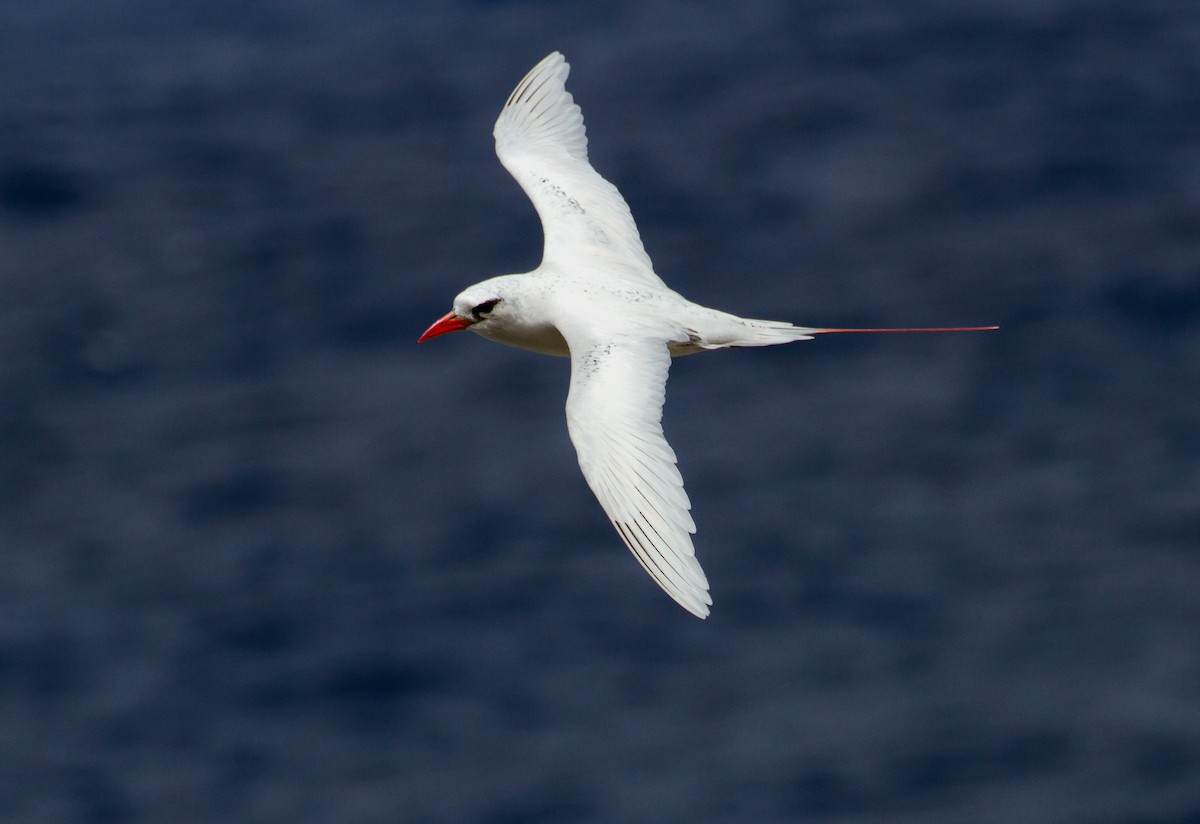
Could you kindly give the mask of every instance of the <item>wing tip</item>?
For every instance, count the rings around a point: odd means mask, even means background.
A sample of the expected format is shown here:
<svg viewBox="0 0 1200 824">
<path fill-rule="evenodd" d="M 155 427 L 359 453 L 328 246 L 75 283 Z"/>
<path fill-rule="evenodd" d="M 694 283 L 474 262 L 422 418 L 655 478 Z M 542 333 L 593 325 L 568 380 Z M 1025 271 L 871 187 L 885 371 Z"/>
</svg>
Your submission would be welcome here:
<svg viewBox="0 0 1200 824">
<path fill-rule="evenodd" d="M 626 523 L 611 518 L 611 523 L 626 546 L 642 568 L 669 597 L 688 612 L 702 620 L 708 617 L 712 603 L 708 579 L 692 553 L 681 557 L 691 561 L 682 570 L 671 561 L 668 556 L 652 544 L 657 552 L 651 553 L 633 531 L 636 523 Z M 655 560 L 655 556 L 664 563 Z"/>
<path fill-rule="evenodd" d="M 563 54 L 559 51 L 555 50 L 544 57 L 527 72 L 510 94 L 505 104 L 505 108 L 511 108 L 518 104 L 535 85 L 540 86 L 549 80 L 555 80 L 564 87 L 570 71 L 570 65 Z"/>
<path fill-rule="evenodd" d="M 556 68 L 560 66 L 564 69 L 564 78 L 570 69 L 570 64 L 567 60 L 562 52 L 558 50 L 554 50 L 544 57 L 534 68 L 531 73 L 536 71 L 543 66 Z"/>
<path fill-rule="evenodd" d="M 573 159 L 587 162 L 587 139 L 582 112 L 565 86 L 571 67 L 562 53 L 554 50 L 529 70 L 509 95 L 493 128 L 498 154 L 507 167 L 509 153 L 521 154 L 535 147 L 539 151 L 564 152 Z"/>
</svg>

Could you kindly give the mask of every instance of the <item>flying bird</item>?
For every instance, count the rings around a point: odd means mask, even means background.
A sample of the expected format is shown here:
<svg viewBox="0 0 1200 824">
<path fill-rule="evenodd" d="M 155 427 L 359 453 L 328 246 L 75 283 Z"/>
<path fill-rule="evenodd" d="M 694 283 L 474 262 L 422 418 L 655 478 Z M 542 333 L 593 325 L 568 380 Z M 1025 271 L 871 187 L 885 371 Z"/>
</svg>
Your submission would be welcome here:
<svg viewBox="0 0 1200 824">
<path fill-rule="evenodd" d="M 565 87 L 570 65 L 555 51 L 535 66 L 510 94 L 493 128 L 497 156 L 532 201 L 544 228 L 542 263 L 532 272 L 494 277 L 470 286 L 454 298 L 453 309 L 432 324 L 417 342 L 466 328 L 488 339 L 543 354 L 570 357 L 572 370 L 566 409 L 568 429 L 584 477 L 625 544 L 658 585 L 690 613 L 705 619 L 712 603 L 708 580 L 696 558 L 691 536 L 696 530 L 674 452 L 664 437 L 661 420 L 670 357 L 732 347 L 761 347 L 811 339 L 814 335 L 844 332 L 980 331 L 994 326 L 914 329 L 861 329 L 800 327 L 784 322 L 743 318 L 691 302 L 667 286 L 654 271 L 627 204 L 616 188 L 589 165 L 583 114 Z"/>
</svg>

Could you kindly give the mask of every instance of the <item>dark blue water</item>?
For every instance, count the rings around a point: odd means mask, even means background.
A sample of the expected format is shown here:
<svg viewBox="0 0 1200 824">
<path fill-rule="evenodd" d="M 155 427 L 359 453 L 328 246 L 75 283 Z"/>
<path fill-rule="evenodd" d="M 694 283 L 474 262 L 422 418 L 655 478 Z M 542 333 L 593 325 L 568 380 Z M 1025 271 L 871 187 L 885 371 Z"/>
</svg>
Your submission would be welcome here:
<svg viewBox="0 0 1200 824">
<path fill-rule="evenodd" d="M 1200 7 L 1189 2 L 507 3 L 62 2 L 0 10 L 0 819 L 12 822 L 1081 822 L 1200 822 Z M 810 325 L 1002 324 L 990 335 L 847 338 L 694 357 L 674 365 L 664 420 L 695 504 L 698 552 L 713 584 L 714 616 L 702 623 L 669 602 L 622 547 L 579 476 L 562 417 L 568 364 L 456 335 L 417 348 L 415 338 L 469 282 L 536 265 L 541 241 L 532 209 L 492 155 L 491 124 L 511 86 L 553 48 L 573 61 L 570 86 L 589 121 L 593 162 L 626 193 L 661 276 L 697 302 Z"/>
</svg>

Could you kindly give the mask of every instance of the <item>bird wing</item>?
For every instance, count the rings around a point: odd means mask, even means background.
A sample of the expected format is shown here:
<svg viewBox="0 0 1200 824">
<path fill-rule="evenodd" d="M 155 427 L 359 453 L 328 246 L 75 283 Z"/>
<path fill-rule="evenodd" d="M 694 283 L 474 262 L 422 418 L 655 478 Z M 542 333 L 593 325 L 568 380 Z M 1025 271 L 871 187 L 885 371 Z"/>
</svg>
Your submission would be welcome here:
<svg viewBox="0 0 1200 824">
<path fill-rule="evenodd" d="M 585 478 L 625 544 L 660 587 L 687 610 L 704 619 L 709 613 L 709 583 L 695 556 L 691 536 L 696 531 L 674 453 L 663 435 L 661 418 L 670 359 L 666 340 L 584 341 L 568 336 L 572 354 L 572 375 L 566 409 L 568 428 Z"/>
<path fill-rule="evenodd" d="M 544 230 L 543 264 L 558 264 L 569 272 L 588 260 L 601 263 L 614 275 L 663 287 L 643 246 L 629 207 L 617 189 L 594 170 L 587 157 L 587 140 L 581 110 L 564 86 L 570 66 L 559 52 L 554 52 L 537 64 L 514 89 L 496 121 L 494 132 L 497 156 L 533 202 Z"/>
</svg>

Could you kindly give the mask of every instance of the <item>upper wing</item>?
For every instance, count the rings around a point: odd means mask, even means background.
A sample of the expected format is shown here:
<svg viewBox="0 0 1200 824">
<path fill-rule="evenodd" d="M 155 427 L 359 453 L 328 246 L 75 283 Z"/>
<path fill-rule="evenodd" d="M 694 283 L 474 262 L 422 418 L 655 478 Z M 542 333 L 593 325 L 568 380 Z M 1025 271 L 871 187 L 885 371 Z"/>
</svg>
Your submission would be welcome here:
<svg viewBox="0 0 1200 824">
<path fill-rule="evenodd" d="M 661 415 L 670 358 L 665 340 L 639 340 L 591 344 L 574 340 L 572 345 L 572 375 L 566 411 L 570 437 L 577 450 L 580 466 L 588 483 L 627 546 L 654 580 L 685 609 L 704 619 L 709 613 L 708 580 L 696 559 L 690 535 L 696 531 L 674 453 L 662 434 Z"/>
<path fill-rule="evenodd" d="M 593 169 L 587 158 L 587 141 L 581 110 L 564 86 L 570 67 L 560 53 L 554 52 L 537 64 L 513 90 L 494 127 L 497 156 L 533 202 L 544 230 L 543 263 L 562 264 L 568 272 L 588 258 L 605 263 L 614 274 L 663 285 L 646 254 L 629 208 L 616 188 Z"/>
</svg>

